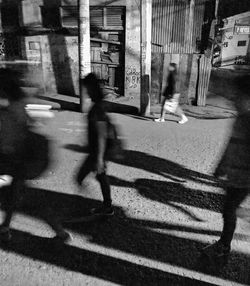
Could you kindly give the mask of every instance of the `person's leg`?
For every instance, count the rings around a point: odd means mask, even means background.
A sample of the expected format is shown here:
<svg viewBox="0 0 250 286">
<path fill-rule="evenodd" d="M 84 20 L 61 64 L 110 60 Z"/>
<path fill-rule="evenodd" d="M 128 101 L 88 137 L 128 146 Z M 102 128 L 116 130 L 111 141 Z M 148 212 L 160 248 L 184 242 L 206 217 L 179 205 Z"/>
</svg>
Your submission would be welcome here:
<svg viewBox="0 0 250 286">
<path fill-rule="evenodd" d="M 181 107 L 178 105 L 177 110 L 176 108 L 175 114 L 179 116 L 181 120 L 177 123 L 183 124 L 187 122 L 188 120 L 188 119 L 185 115 Z"/>
<path fill-rule="evenodd" d="M 78 172 L 77 173 L 76 177 L 76 181 L 80 186 L 82 182 L 85 178 L 92 170 L 92 163 L 93 165 L 92 159 L 89 155 L 87 158 L 82 164 Z"/>
<path fill-rule="evenodd" d="M 13 214 L 17 207 L 19 199 L 20 199 L 20 195 L 24 188 L 24 180 L 19 178 L 15 178 L 14 176 L 13 181 L 9 189 L 9 195 L 8 200 L 5 217 L 3 223 L 2 222 L 2 227 L 4 227 L 8 228 L 10 225 L 11 220 L 13 216 Z"/>
<path fill-rule="evenodd" d="M 165 105 L 166 99 L 164 96 L 164 99 L 162 103 L 161 110 L 161 114 L 160 118 L 154 120 L 157 122 L 164 122 L 165 121 L 165 117 L 166 111 L 164 107 Z"/>
<path fill-rule="evenodd" d="M 100 184 L 103 197 L 103 206 L 92 210 L 92 213 L 96 215 L 101 215 L 112 216 L 114 213 L 112 206 L 111 194 L 111 190 L 109 181 L 108 176 L 107 176 L 105 171 L 96 175 L 96 177 Z"/>
<path fill-rule="evenodd" d="M 112 204 L 111 195 L 111 190 L 109 181 L 108 177 L 105 172 L 102 173 L 97 175 L 96 177 L 100 184 L 103 197 L 103 204 L 104 206 L 110 208 Z"/>
<path fill-rule="evenodd" d="M 2 224 L 0 227 L 0 239 L 3 241 L 8 241 L 11 239 L 11 235 L 9 227 L 14 213 L 17 207 L 20 197 L 22 190 L 23 192 L 24 186 L 24 180 L 19 178 L 14 177 L 11 186 L 8 187 L 8 196 L 4 219 Z"/>
<path fill-rule="evenodd" d="M 246 189 L 233 188 L 227 190 L 225 203 L 223 213 L 223 221 L 224 219 L 223 230 L 221 236 L 220 241 L 224 246 L 230 248 L 236 226 L 237 217 L 236 214 L 237 209 L 247 196 L 248 194 L 248 189 Z"/>
<path fill-rule="evenodd" d="M 236 214 L 237 209 L 243 201 L 248 195 L 248 189 L 231 188 L 227 190 L 226 195 L 223 213 L 223 228 L 220 240 L 213 244 L 208 246 L 203 249 L 203 253 L 210 257 L 223 258 L 227 258 L 230 252 L 231 248 L 231 244 L 236 226 L 237 219 Z"/>
</svg>

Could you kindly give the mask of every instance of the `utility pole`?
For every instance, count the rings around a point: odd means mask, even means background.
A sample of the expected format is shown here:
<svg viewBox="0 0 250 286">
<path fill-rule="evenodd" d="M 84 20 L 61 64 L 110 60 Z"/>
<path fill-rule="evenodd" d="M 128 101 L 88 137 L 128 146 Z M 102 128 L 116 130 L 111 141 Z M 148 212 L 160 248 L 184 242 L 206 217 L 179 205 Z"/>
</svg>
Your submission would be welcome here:
<svg viewBox="0 0 250 286">
<path fill-rule="evenodd" d="M 79 26 L 79 38 L 78 36 L 79 42 L 79 82 L 80 104 L 80 109 L 82 112 L 86 112 L 88 110 L 89 100 L 83 87 L 81 84 L 81 80 L 88 74 L 91 72 L 91 67 L 90 44 L 90 21 L 89 4 L 89 0 L 78 0 Z"/>
<path fill-rule="evenodd" d="M 150 104 L 151 82 L 151 40 L 152 18 L 152 0 L 141 0 L 140 2 L 141 14 L 140 12 L 141 32 L 141 51 L 140 55 L 141 71 L 141 85 L 140 106 L 140 111 L 141 115 L 150 115 Z"/>
</svg>

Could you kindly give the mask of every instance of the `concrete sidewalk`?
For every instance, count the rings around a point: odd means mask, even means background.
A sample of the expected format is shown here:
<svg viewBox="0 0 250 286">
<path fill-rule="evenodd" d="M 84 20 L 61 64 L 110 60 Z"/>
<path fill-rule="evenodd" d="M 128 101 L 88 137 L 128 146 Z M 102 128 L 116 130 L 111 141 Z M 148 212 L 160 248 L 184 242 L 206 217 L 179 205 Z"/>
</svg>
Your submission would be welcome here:
<svg viewBox="0 0 250 286">
<path fill-rule="evenodd" d="M 237 113 L 231 100 L 229 100 L 219 95 L 209 93 L 207 97 L 207 103 L 205 107 L 201 107 L 192 105 L 182 105 L 182 107 L 185 112 L 187 116 L 199 119 L 222 119 L 234 117 L 238 114 Z M 131 98 L 129 99 L 125 98 L 117 99 L 117 102 L 138 107 L 139 110 L 140 102 L 139 98 Z M 153 118 L 159 116 L 161 111 L 161 104 L 155 104 L 151 106 L 150 111 L 150 115 L 149 117 Z"/>
<path fill-rule="evenodd" d="M 187 115 L 187 116 L 199 119 L 223 119 L 237 116 L 237 113 L 231 101 L 221 96 L 212 93 L 208 93 L 207 98 L 207 103 L 205 107 L 200 107 L 192 105 L 182 105 L 183 109 Z M 44 104 L 48 104 L 52 105 L 52 109 L 59 110 L 80 111 L 80 105 L 79 98 L 75 97 L 58 94 L 53 94 L 41 95 L 37 97 L 32 95 L 32 89 L 27 99 L 28 103 Z M 107 110 L 110 112 L 115 112 L 117 113 L 138 115 L 140 106 L 140 98 L 138 97 L 125 98 L 124 96 L 119 98 L 107 98 Z M 161 109 L 161 104 L 153 104 L 150 109 L 151 110 L 149 118 L 153 118 L 159 116 Z"/>
</svg>

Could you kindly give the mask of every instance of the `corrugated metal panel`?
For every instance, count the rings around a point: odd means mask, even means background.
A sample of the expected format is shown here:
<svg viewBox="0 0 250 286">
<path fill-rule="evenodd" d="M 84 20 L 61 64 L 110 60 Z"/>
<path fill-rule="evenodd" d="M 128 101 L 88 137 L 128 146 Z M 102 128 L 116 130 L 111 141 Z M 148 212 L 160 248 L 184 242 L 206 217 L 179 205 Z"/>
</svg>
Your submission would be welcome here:
<svg viewBox="0 0 250 286">
<path fill-rule="evenodd" d="M 152 47 L 152 51 L 155 52 L 162 52 L 162 44 L 160 35 L 162 31 L 163 21 L 164 23 L 165 18 L 161 16 L 162 8 L 161 10 L 162 4 L 162 0 L 154 0 L 152 6 Z"/>
<path fill-rule="evenodd" d="M 198 51 L 196 43 L 201 40 L 202 28 L 203 21 L 205 10 L 204 0 L 196 0 L 195 3 L 194 18 L 193 35 L 193 46 L 194 46 L 196 51 Z"/>
<path fill-rule="evenodd" d="M 208 90 L 209 83 L 211 71 L 211 59 L 206 57 L 205 55 L 202 55 L 199 60 L 199 74 L 198 81 L 199 79 L 198 86 L 197 105 L 200 106 L 205 106 L 206 102 L 206 97 Z"/>
<path fill-rule="evenodd" d="M 178 53 L 192 53 L 197 51 L 196 46 L 196 40 L 201 38 L 202 25 L 204 14 L 204 4 L 206 0 L 194 0 L 193 12 L 190 12 L 190 4 L 193 0 L 154 0 L 152 8 L 153 21 L 152 26 L 152 51 L 155 52 Z"/>
</svg>

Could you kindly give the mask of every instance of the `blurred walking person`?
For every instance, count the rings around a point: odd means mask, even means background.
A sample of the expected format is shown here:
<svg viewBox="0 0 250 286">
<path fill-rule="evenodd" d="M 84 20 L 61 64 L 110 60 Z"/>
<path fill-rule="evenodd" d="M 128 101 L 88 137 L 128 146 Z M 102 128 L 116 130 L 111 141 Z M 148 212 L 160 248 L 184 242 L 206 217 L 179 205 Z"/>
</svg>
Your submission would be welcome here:
<svg viewBox="0 0 250 286">
<path fill-rule="evenodd" d="M 166 112 L 169 112 L 177 115 L 181 118 L 180 119 L 177 123 L 182 124 L 187 123 L 188 119 L 185 115 L 179 104 L 179 100 L 180 96 L 178 85 L 178 76 L 177 65 L 174 63 L 170 63 L 168 70 L 167 85 L 163 94 L 164 99 L 162 103 L 161 114 L 160 118 L 156 119 L 155 118 L 155 122 L 165 122 L 165 116 Z"/>
<path fill-rule="evenodd" d="M 111 194 L 111 190 L 108 177 L 106 174 L 107 162 L 106 164 L 107 159 L 106 155 L 108 150 L 109 133 L 109 129 L 111 125 L 110 121 L 106 113 L 103 100 L 104 96 L 100 85 L 98 79 L 94 73 L 90 73 L 81 81 L 93 103 L 92 107 L 88 114 L 88 148 L 89 154 L 87 158 L 83 163 L 78 172 L 76 179 L 78 185 L 82 185 L 82 182 L 89 173 L 93 172 L 96 174 L 96 178 L 100 184 L 101 189 L 103 198 L 103 205 L 99 207 L 92 210 L 91 211 L 93 215 L 97 215 L 112 216 L 114 213 L 112 206 Z"/>
<path fill-rule="evenodd" d="M 46 137 L 32 131 L 30 124 L 31 121 L 26 112 L 25 108 L 24 95 L 20 87 L 19 76 L 13 71 L 6 69 L 0 69 L 0 179 L 1 187 L 8 187 L 7 198 L 7 202 L 5 208 L 5 216 L 0 228 L 0 239 L 7 241 L 11 239 L 10 224 L 14 213 L 17 209 L 20 200 L 24 193 L 25 185 L 25 181 L 40 176 L 47 167 L 49 162 L 49 143 Z M 64 241 L 69 238 L 69 234 L 65 232 L 57 220 L 53 216 L 46 208 L 44 209 L 46 220 L 56 232 L 56 237 Z"/>
<path fill-rule="evenodd" d="M 217 167 L 214 175 L 218 178 L 221 178 L 225 189 L 225 199 L 223 213 L 223 229 L 219 241 L 203 249 L 204 254 L 212 258 L 220 258 L 227 259 L 231 250 L 231 244 L 236 227 L 237 215 L 237 211 L 244 200 L 245 200 L 249 193 L 250 187 L 250 100 L 247 95 L 240 95 L 236 102 L 236 107 L 238 111 L 238 117 L 233 127 L 232 134 L 225 151 Z"/>
</svg>

